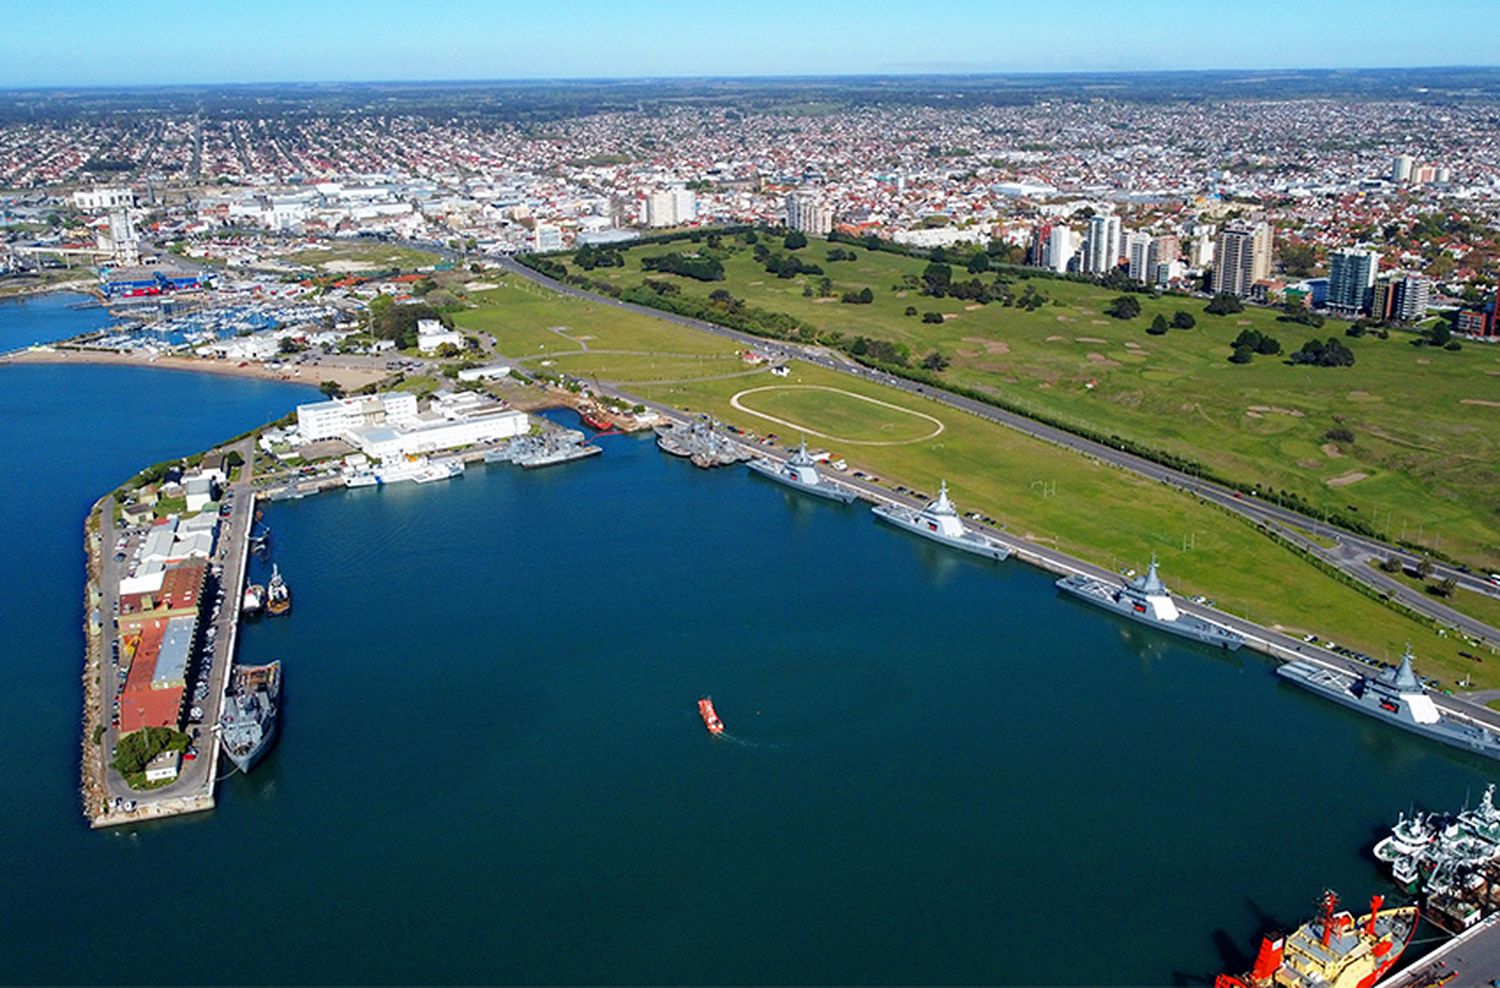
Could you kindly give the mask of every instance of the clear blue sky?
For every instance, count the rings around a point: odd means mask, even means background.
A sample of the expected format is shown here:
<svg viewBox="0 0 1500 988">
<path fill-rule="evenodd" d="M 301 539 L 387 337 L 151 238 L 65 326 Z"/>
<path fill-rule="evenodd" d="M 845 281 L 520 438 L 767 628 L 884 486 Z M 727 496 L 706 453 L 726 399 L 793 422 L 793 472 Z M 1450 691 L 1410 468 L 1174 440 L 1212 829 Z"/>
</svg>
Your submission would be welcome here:
<svg viewBox="0 0 1500 988">
<path fill-rule="evenodd" d="M 0 86 L 359 80 L 464 79 L 1246 68 L 1494 65 L 1500 48 L 1500 0 L 1446 0 L 1426 4 L 1403 0 L 1028 0 L 963 0 L 943 4 L 913 0 L 488 0 L 145 0 L 0 0 Z"/>
</svg>

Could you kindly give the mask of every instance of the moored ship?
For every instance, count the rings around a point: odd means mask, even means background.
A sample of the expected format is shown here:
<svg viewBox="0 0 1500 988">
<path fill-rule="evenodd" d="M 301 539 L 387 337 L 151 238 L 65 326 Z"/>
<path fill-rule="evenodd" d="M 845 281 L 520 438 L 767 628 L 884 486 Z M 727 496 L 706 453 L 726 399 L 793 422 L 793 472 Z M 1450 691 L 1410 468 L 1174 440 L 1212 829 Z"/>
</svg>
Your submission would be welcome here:
<svg viewBox="0 0 1500 988">
<path fill-rule="evenodd" d="M 1338 911 L 1338 897 L 1330 890 L 1321 897 L 1319 915 L 1285 937 L 1265 936 L 1251 971 L 1241 975 L 1219 974 L 1214 988 L 1373 988 L 1395 966 L 1409 944 L 1417 926 L 1420 911 L 1413 905 L 1383 910 L 1383 896 L 1373 896 L 1368 913 L 1357 920 L 1346 910 Z"/>
<path fill-rule="evenodd" d="M 222 747 L 227 757 L 240 771 L 248 773 L 263 757 L 271 745 L 277 731 L 281 685 L 281 664 L 279 660 L 266 665 L 237 665 L 232 669 L 230 686 L 217 727 Z"/>
<path fill-rule="evenodd" d="M 1500 760 L 1500 735 L 1485 727 L 1442 712 L 1433 701 L 1426 686 L 1414 672 L 1412 652 L 1408 646 L 1398 667 L 1385 669 L 1372 677 L 1306 660 L 1295 660 L 1277 668 L 1278 675 L 1303 688 L 1400 728 L 1443 743 Z"/>
<path fill-rule="evenodd" d="M 940 487 L 939 497 L 920 510 L 900 505 L 880 504 L 871 509 L 877 518 L 895 526 L 942 544 L 999 561 L 1008 558 L 1010 548 L 997 540 L 968 528 L 948 498 L 945 480 Z"/>
<path fill-rule="evenodd" d="M 289 612 L 291 608 L 291 598 L 290 591 L 280 574 L 277 566 L 273 563 L 273 572 L 266 588 L 265 610 L 270 615 L 283 615 Z"/>
<path fill-rule="evenodd" d="M 265 588 L 259 585 L 252 584 L 247 586 L 243 594 L 241 610 L 243 614 L 250 615 L 259 613 L 265 604 Z"/>
<path fill-rule="evenodd" d="M 1477 806 L 1454 813 L 1419 812 L 1411 815 L 1399 814 L 1388 835 L 1374 846 L 1374 858 L 1389 867 L 1394 881 L 1407 892 L 1425 896 L 1425 914 L 1429 920 L 1451 932 L 1460 933 L 1500 910 L 1500 810 L 1494 805 L 1495 784 L 1488 784 Z"/>
<path fill-rule="evenodd" d="M 1061 590 L 1089 603 L 1125 617 L 1177 635 L 1233 651 L 1245 644 L 1243 636 L 1219 624 L 1185 612 L 1178 608 L 1168 588 L 1159 577 L 1156 560 L 1154 555 L 1146 575 L 1133 578 L 1120 585 L 1080 573 L 1059 579 L 1055 585 Z"/>
<path fill-rule="evenodd" d="M 856 492 L 837 483 L 827 480 L 818 472 L 815 460 L 808 454 L 805 439 L 796 451 L 782 464 L 765 457 L 758 457 L 749 461 L 748 466 L 753 472 L 797 490 L 827 499 L 847 504 L 855 500 L 857 496 Z"/>
</svg>

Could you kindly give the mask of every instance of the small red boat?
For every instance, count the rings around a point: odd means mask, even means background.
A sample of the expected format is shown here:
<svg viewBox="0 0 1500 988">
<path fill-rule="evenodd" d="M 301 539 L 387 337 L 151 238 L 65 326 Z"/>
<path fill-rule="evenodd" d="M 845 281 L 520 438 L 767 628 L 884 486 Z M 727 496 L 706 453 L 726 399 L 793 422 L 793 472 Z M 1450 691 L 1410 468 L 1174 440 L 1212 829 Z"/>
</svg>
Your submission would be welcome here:
<svg viewBox="0 0 1500 988">
<path fill-rule="evenodd" d="M 700 715 L 707 729 L 711 734 L 718 735 L 724 733 L 724 727 L 715 710 L 711 698 L 705 697 L 698 700 L 698 707 Z"/>
<path fill-rule="evenodd" d="M 596 431 L 603 432 L 613 431 L 614 428 L 613 423 L 609 421 L 597 412 L 581 412 L 580 417 L 584 423 Z"/>
</svg>

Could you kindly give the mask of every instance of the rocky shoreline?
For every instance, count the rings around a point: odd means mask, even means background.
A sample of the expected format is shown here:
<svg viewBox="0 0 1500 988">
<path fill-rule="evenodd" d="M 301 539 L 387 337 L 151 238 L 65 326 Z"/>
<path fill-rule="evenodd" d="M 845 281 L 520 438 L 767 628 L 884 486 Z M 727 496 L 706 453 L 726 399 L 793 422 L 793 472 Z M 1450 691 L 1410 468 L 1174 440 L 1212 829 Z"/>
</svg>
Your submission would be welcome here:
<svg viewBox="0 0 1500 988">
<path fill-rule="evenodd" d="M 84 595 L 83 631 L 85 642 L 85 661 L 82 675 L 84 704 L 80 742 L 80 796 L 83 812 L 92 825 L 108 809 L 104 780 L 104 758 L 93 738 L 102 724 L 102 670 L 104 634 L 102 613 L 97 627 L 90 619 L 101 598 L 99 578 L 102 570 L 101 512 L 111 508 L 112 496 L 107 495 L 94 503 L 87 516 L 85 524 L 86 580 Z"/>
</svg>

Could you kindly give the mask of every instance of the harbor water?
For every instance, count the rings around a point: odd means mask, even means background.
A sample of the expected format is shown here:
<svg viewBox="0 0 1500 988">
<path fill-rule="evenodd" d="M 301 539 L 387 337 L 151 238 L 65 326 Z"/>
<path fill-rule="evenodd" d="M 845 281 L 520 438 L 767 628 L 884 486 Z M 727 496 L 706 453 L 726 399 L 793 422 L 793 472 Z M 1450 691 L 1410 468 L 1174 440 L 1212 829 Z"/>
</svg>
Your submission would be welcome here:
<svg viewBox="0 0 1500 988">
<path fill-rule="evenodd" d="M 1049 573 L 961 555 L 874 523 L 866 506 L 814 501 L 738 469 L 703 471 L 659 453 L 650 438 L 603 437 L 604 455 L 547 471 L 473 465 L 460 480 L 334 493 L 266 507 L 274 559 L 294 591 L 292 615 L 247 625 L 240 659 L 285 662 L 287 701 L 279 744 L 251 774 L 228 777 L 212 814 L 103 833 L 86 829 L 76 797 L 84 510 L 93 499 L 141 466 L 204 447 L 305 401 L 308 387 L 120 367 L 0 367 L 0 469 L 7 689 L 0 691 L 3 841 L 0 845 L 0 979 L 6 982 L 377 983 L 819 983 L 1202 984 L 1224 966 L 1242 968 L 1265 925 L 1300 923 L 1326 885 L 1358 907 L 1371 892 L 1392 892 L 1368 854 L 1381 828 L 1411 804 L 1450 807 L 1483 787 L 1493 764 L 1389 729 L 1279 682 L 1265 659 L 1175 640 L 1058 595 Z M 728 736 L 709 737 L 694 702 L 711 693 Z"/>
</svg>

